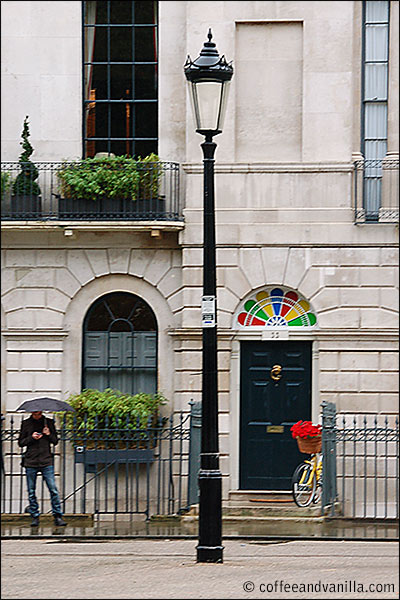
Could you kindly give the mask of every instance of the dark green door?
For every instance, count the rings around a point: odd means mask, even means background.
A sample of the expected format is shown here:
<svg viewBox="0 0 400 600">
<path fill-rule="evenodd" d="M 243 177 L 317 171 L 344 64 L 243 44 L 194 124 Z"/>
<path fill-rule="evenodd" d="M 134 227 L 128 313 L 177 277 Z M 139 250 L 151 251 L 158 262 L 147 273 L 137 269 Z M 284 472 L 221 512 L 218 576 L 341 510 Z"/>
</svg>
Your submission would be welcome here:
<svg viewBox="0 0 400 600">
<path fill-rule="evenodd" d="M 240 489 L 255 490 L 290 490 L 291 477 L 296 466 L 303 460 L 304 456 L 298 450 L 296 441 L 291 437 L 290 428 L 298 420 L 311 420 L 311 342 L 296 341 L 252 342 L 241 342 L 241 413 L 240 436 Z"/>
</svg>

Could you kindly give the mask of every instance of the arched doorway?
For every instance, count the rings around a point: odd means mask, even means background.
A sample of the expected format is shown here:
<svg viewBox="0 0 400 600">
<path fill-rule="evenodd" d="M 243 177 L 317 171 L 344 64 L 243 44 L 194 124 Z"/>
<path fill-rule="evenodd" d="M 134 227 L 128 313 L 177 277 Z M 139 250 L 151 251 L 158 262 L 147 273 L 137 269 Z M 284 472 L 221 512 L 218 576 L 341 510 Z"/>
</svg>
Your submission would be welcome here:
<svg viewBox="0 0 400 600">
<path fill-rule="evenodd" d="M 82 389 L 92 388 L 103 390 L 107 388 L 115 389 L 124 393 L 135 394 L 140 392 L 155 393 L 157 389 L 157 322 L 153 311 L 145 301 L 136 295 L 125 292 L 112 292 L 96 300 L 89 309 L 83 322 L 83 356 Z"/>
</svg>

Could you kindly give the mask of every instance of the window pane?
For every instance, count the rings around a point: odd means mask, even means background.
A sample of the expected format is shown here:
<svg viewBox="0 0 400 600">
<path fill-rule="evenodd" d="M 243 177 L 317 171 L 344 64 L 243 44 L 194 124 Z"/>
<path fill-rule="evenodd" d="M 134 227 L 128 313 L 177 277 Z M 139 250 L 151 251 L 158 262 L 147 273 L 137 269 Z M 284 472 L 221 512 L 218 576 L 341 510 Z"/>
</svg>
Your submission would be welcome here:
<svg viewBox="0 0 400 600">
<path fill-rule="evenodd" d="M 152 27 L 142 27 L 138 28 L 135 28 L 135 61 L 153 61 L 157 60 L 156 51 L 156 30 Z"/>
<path fill-rule="evenodd" d="M 110 21 L 114 24 L 128 24 L 132 23 L 132 6 L 134 3 L 130 1 L 122 0 L 123 1 L 112 0 L 110 3 L 110 12 L 111 16 Z"/>
<path fill-rule="evenodd" d="M 136 99 L 157 99 L 157 74 L 155 65 L 135 65 L 135 85 Z"/>
<path fill-rule="evenodd" d="M 157 154 L 158 150 L 158 145 L 157 140 L 153 141 L 135 141 L 135 156 L 143 158 L 147 156 L 152 153 Z"/>
<path fill-rule="evenodd" d="M 111 99 L 126 99 L 124 98 L 132 99 L 132 65 L 110 65 L 110 84 L 111 90 L 110 94 Z"/>
<path fill-rule="evenodd" d="M 385 25 L 366 25 L 366 61 L 388 61 L 388 27 Z"/>
<path fill-rule="evenodd" d="M 126 319 L 131 322 L 135 331 L 155 331 L 157 327 L 154 314 L 149 305 L 136 295 L 122 292 L 115 292 L 106 295 L 94 303 L 88 312 L 85 325 L 86 331 L 106 331 L 111 327 L 113 331 L 119 329 L 112 326 L 113 322 L 118 319 Z M 121 330 L 127 331 L 131 328 L 124 326 Z"/>
<path fill-rule="evenodd" d="M 386 156 L 387 148 L 387 144 L 386 140 L 380 141 L 371 140 L 365 142 L 365 159 L 377 160 L 381 160 Z"/>
<path fill-rule="evenodd" d="M 377 22 L 388 21 L 389 15 L 389 1 L 366 1 L 366 22 Z"/>
<path fill-rule="evenodd" d="M 135 137 L 158 137 L 158 122 L 157 103 L 141 103 L 136 105 L 135 110 L 135 129 L 136 133 Z"/>
<path fill-rule="evenodd" d="M 128 27 L 113 27 L 110 31 L 110 48 L 111 46 L 110 60 L 114 62 L 121 61 L 125 62 L 128 61 L 132 61 L 132 28 Z"/>
<path fill-rule="evenodd" d="M 365 69 L 365 100 L 387 100 L 387 64 L 366 64 Z"/>
<path fill-rule="evenodd" d="M 381 186 L 382 182 L 381 179 L 367 178 L 364 181 L 364 207 L 367 212 L 372 213 L 378 213 L 380 205 L 381 190 Z"/>
<path fill-rule="evenodd" d="M 96 103 L 95 108 L 95 137 L 100 138 L 109 138 L 109 127 L 108 129 L 109 121 L 109 108 L 107 104 L 103 103 Z"/>
<path fill-rule="evenodd" d="M 107 28 L 89 28 L 85 30 L 87 36 L 92 36 L 93 40 L 88 44 L 86 45 L 88 54 L 87 59 L 85 58 L 86 62 L 106 62 L 108 54 L 107 47 Z"/>
<path fill-rule="evenodd" d="M 386 104 L 374 103 L 368 103 L 365 107 L 365 138 L 387 138 L 387 108 Z"/>
<path fill-rule="evenodd" d="M 111 104 L 111 137 L 115 138 L 116 137 L 123 138 L 132 136 L 132 119 L 131 115 L 132 105 L 128 103 L 119 103 L 117 104 Z"/>
<path fill-rule="evenodd" d="M 107 65 L 93 65 L 91 69 L 91 76 L 92 74 L 90 90 L 95 90 L 95 99 L 108 99 L 107 84 Z M 91 98 L 91 96 L 88 97 Z"/>
<path fill-rule="evenodd" d="M 148 0 L 139 0 L 134 3 L 135 22 L 139 24 L 157 24 L 156 17 L 157 2 L 152 1 Z"/>
<path fill-rule="evenodd" d="M 129 156 L 133 156 L 132 143 L 128 141 L 111 141 L 110 144 L 110 152 L 117 156 L 127 155 Z"/>
</svg>

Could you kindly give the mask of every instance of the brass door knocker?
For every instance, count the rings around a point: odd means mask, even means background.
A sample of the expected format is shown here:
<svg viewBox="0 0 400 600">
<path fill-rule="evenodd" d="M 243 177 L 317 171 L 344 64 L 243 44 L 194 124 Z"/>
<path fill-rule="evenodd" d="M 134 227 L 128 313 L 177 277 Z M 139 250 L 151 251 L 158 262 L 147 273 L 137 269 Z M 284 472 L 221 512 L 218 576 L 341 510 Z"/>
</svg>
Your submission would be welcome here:
<svg viewBox="0 0 400 600">
<path fill-rule="evenodd" d="M 278 365 L 274 365 L 271 370 L 271 374 L 270 372 L 271 377 L 274 381 L 278 381 L 281 379 L 282 375 L 282 366 Z"/>
</svg>

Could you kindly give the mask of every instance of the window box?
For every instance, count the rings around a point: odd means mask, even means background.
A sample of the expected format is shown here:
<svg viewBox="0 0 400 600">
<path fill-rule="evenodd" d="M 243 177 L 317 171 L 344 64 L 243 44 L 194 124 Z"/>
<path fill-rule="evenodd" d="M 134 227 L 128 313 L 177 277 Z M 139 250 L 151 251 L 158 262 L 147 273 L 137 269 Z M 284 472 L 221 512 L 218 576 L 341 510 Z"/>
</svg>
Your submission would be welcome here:
<svg viewBox="0 0 400 600">
<path fill-rule="evenodd" d="M 165 198 L 162 197 L 136 200 L 128 199 L 103 198 L 96 200 L 69 198 L 60 197 L 58 203 L 58 215 L 60 219 L 81 219 L 93 217 L 111 218 L 137 218 L 156 217 L 163 218 L 165 215 Z"/>
<path fill-rule="evenodd" d="M 76 446 L 74 449 L 74 459 L 77 464 L 84 464 L 85 470 L 93 473 L 103 469 L 98 465 L 138 464 L 148 464 L 154 462 L 154 448 L 118 449 L 89 449 L 82 446 Z"/>
</svg>

